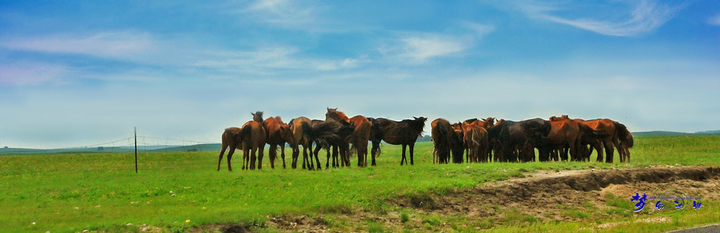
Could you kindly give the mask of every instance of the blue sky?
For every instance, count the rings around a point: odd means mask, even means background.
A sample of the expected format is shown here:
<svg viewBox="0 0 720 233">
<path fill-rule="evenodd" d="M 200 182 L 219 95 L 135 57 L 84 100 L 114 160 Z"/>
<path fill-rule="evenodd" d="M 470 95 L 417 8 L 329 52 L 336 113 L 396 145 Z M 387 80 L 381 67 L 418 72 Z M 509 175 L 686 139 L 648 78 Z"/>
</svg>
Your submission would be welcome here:
<svg viewBox="0 0 720 233">
<path fill-rule="evenodd" d="M 707 0 L 687 1 L 632 0 L 590 1 L 479 0 L 470 1 L 300 1 L 268 0 L 260 1 L 208 1 L 204 3 L 171 1 L 0 1 L 0 146 L 44 148 L 83 146 L 129 137 L 136 126 L 140 135 L 218 143 L 223 129 L 251 120 L 250 112 L 265 111 L 266 116 L 280 116 L 286 121 L 299 116 L 323 119 L 326 107 L 336 107 L 348 114 L 399 119 L 424 116 L 431 120 L 440 117 L 454 121 L 487 116 L 516 120 L 565 114 L 573 118 L 610 118 L 626 124 L 633 131 L 665 130 L 689 132 L 720 129 L 720 2 Z"/>
</svg>

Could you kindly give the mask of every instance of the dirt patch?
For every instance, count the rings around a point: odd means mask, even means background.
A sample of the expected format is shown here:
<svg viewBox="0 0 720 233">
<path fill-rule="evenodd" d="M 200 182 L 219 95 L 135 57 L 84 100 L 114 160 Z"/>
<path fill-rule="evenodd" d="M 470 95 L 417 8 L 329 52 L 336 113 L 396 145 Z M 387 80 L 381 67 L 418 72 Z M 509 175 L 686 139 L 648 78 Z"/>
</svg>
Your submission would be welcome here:
<svg viewBox="0 0 720 233">
<path fill-rule="evenodd" d="M 406 195 L 386 202 L 391 206 L 396 206 L 390 212 L 359 210 L 347 213 L 332 214 L 332 219 L 302 215 L 268 217 L 267 226 L 283 231 L 310 232 L 371 231 L 374 226 L 395 231 L 401 231 L 409 228 L 414 231 L 434 231 L 445 228 L 458 227 L 456 223 L 447 223 L 444 219 L 465 219 L 463 227 L 477 230 L 508 223 L 523 221 L 573 221 L 590 217 L 585 213 L 602 213 L 616 209 L 607 199 L 612 198 L 627 200 L 636 193 L 645 193 L 649 195 L 657 190 L 679 190 L 690 196 L 713 200 L 720 200 L 720 168 L 716 167 L 667 167 L 637 169 L 626 169 L 555 171 L 540 171 L 529 174 L 524 178 L 482 184 L 470 189 L 448 191 L 445 195 L 423 194 Z M 597 228 L 610 229 L 627 223 L 617 223 L 597 224 Z M 666 222 L 670 219 L 666 217 L 656 217 L 638 221 Z"/>
</svg>

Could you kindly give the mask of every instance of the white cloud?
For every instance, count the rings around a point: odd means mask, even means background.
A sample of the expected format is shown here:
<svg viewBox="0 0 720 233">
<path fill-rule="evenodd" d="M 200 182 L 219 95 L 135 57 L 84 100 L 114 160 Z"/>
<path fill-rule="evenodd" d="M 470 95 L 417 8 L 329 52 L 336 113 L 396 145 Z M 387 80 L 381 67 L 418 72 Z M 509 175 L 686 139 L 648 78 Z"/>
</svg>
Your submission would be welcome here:
<svg viewBox="0 0 720 233">
<path fill-rule="evenodd" d="M 538 3 L 534 1 L 514 1 L 513 4 L 530 17 L 546 20 L 567 25 L 595 32 L 600 34 L 614 36 L 637 36 L 649 33 L 660 27 L 668 21 L 673 18 L 675 13 L 687 5 L 672 6 L 659 3 L 653 0 L 641 0 L 632 6 L 632 11 L 619 15 L 612 15 L 616 12 L 623 12 L 616 9 L 611 9 L 610 15 L 612 20 L 587 18 L 573 19 L 557 16 L 557 13 L 563 11 L 573 11 L 577 9 L 570 4 L 550 3 Z M 625 18 L 625 20 L 614 20 L 617 18 Z"/>
<path fill-rule="evenodd" d="M 153 49 L 153 43 L 149 33 L 125 32 L 106 32 L 89 35 L 59 35 L 47 36 L 39 38 L 33 38 L 11 39 L 6 42 L 0 44 L 0 46 L 15 50 L 23 50 L 52 53 L 63 53 L 80 54 L 100 57 L 111 58 L 126 57 L 134 55 L 148 53 Z"/>
<path fill-rule="evenodd" d="M 52 82 L 62 82 L 61 77 L 70 71 L 67 67 L 60 65 L 37 63 L 16 63 L 14 64 L 4 64 L 0 65 L 0 86 L 6 85 L 10 86 L 14 86 L 37 85 Z"/>
<path fill-rule="evenodd" d="M 235 73 L 258 74 L 271 74 L 291 70 L 329 71 L 356 67 L 364 61 L 352 58 L 336 59 L 319 59 L 303 57 L 297 54 L 301 51 L 294 47 L 285 47 L 279 46 L 263 48 L 253 51 L 246 51 L 225 53 L 219 54 L 216 58 L 200 61 L 193 64 L 194 67 L 214 69 L 222 72 Z"/>
<path fill-rule="evenodd" d="M 714 16 L 710 18 L 709 18 L 707 22 L 712 25 L 719 26 L 720 26 L 720 14 L 718 14 Z"/>
<path fill-rule="evenodd" d="M 469 40 L 464 40 L 456 37 L 431 34 L 424 35 L 411 36 L 401 39 L 403 45 L 403 50 L 399 56 L 409 58 L 416 62 L 424 62 L 432 58 L 448 56 L 456 54 L 470 47 Z"/>
<path fill-rule="evenodd" d="M 302 5 L 298 2 L 285 0 L 258 0 L 240 12 L 249 13 L 257 19 L 264 22 L 286 28 L 297 28 L 308 29 L 308 27 L 315 27 L 318 23 L 315 16 L 318 10 L 316 7 L 309 6 L 304 1 Z"/>
<path fill-rule="evenodd" d="M 483 24 L 468 22 L 464 22 L 463 25 L 467 28 L 475 32 L 475 33 L 478 38 L 482 38 L 488 34 L 492 33 L 495 29 L 496 28 L 492 25 L 488 24 Z"/>
</svg>

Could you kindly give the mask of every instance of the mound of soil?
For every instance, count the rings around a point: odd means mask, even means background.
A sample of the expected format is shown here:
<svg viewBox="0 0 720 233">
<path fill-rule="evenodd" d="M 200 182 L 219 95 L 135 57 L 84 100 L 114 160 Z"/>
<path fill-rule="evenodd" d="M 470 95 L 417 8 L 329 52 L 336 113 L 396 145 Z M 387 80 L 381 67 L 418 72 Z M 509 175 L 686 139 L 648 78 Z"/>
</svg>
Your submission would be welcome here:
<svg viewBox="0 0 720 233">
<path fill-rule="evenodd" d="M 618 197 L 628 200 L 636 193 L 645 193 L 649 195 L 660 188 L 668 190 L 678 190 L 689 196 L 700 197 L 704 199 L 716 200 L 720 199 L 720 167 L 677 167 L 668 166 L 639 169 L 584 170 L 560 171 L 541 171 L 529 174 L 524 178 L 517 178 L 499 182 L 485 183 L 470 189 L 452 190 L 443 195 L 407 196 L 392 200 L 387 203 L 405 209 L 411 209 L 416 215 L 435 216 L 457 216 L 457 218 L 474 220 L 492 218 L 499 220 L 477 229 L 487 228 L 504 223 L 510 214 L 524 219 L 533 218 L 537 221 L 572 221 L 584 217 L 572 215 L 573 211 L 577 211 L 581 214 L 587 210 L 592 209 L 596 211 L 610 208 L 606 202 L 609 197 Z M 352 226 L 363 226 L 370 222 L 395 231 L 406 229 L 400 213 L 394 212 L 380 214 L 369 210 L 358 210 L 333 216 L 337 220 L 341 220 Z M 312 217 L 305 215 L 293 215 L 291 216 L 268 216 L 267 225 L 282 231 L 313 232 L 326 232 L 330 228 L 327 221 L 321 217 Z M 656 217 L 642 221 L 667 222 L 670 218 Z M 598 228 L 612 228 L 620 223 L 598 224 Z M 404 221 L 416 222 L 415 226 L 422 226 L 423 222 L 417 218 L 408 220 L 407 217 Z M 246 228 L 239 231 L 220 229 L 224 232 L 243 232 Z M 356 227 L 352 231 L 365 231 L 364 227 Z M 443 227 L 446 223 L 434 223 Z M 428 230 L 420 228 L 416 230 Z"/>
</svg>

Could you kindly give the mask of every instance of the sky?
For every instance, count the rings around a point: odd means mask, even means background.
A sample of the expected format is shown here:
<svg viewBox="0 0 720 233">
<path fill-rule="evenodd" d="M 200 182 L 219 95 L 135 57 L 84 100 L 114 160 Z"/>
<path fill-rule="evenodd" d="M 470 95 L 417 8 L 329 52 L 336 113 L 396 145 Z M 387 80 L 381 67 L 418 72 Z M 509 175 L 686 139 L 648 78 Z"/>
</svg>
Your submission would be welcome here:
<svg viewBox="0 0 720 233">
<path fill-rule="evenodd" d="M 223 130 L 252 120 L 251 112 L 264 111 L 266 117 L 280 115 L 285 122 L 300 116 L 323 120 L 327 108 L 337 108 L 350 116 L 386 117 L 397 120 L 423 116 L 427 118 L 425 133 L 430 133 L 430 121 L 440 117 L 454 122 L 472 118 L 494 117 L 515 120 L 562 115 L 584 119 L 609 118 L 627 125 L 632 132 L 658 130 L 691 132 L 720 129 L 720 1 L 708 0 L 685 1 L 637 0 L 587 1 L 560 0 L 362 1 L 311 1 L 262 0 L 244 1 L 0 1 L 0 145 L 15 148 L 52 148 L 86 146 L 131 137 L 135 126 L 139 135 L 219 144 Z"/>
</svg>

